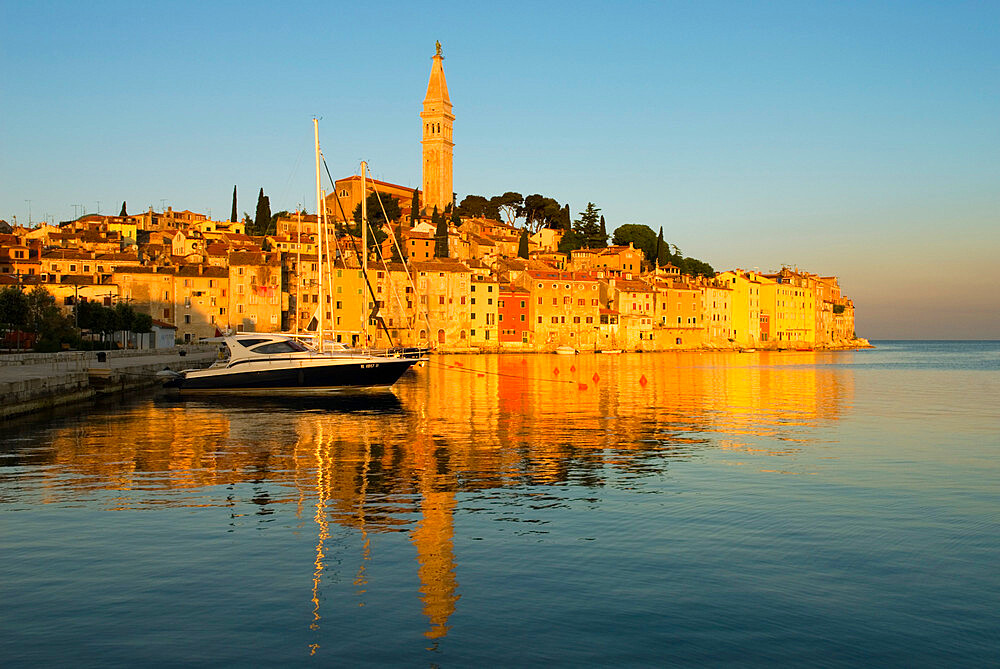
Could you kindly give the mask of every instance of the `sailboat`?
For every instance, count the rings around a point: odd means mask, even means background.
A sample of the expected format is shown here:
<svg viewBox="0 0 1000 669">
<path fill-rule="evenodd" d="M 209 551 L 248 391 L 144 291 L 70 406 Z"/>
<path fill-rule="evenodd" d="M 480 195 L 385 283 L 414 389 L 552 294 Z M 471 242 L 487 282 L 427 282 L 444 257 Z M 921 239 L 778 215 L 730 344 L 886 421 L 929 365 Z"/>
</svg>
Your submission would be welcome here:
<svg viewBox="0 0 1000 669">
<path fill-rule="evenodd" d="M 389 355 L 350 349 L 331 350 L 325 339 L 324 309 L 320 309 L 315 348 L 306 345 L 293 335 L 274 333 L 240 333 L 204 340 L 221 344 L 219 360 L 208 368 L 161 372 L 165 387 L 186 391 L 261 391 L 273 394 L 322 392 L 346 388 L 387 387 L 395 383 L 406 370 L 425 359 L 418 356 Z M 320 150 L 317 119 L 313 119 L 316 157 L 316 192 L 320 226 L 318 237 L 320 266 L 325 269 L 323 247 L 326 219 L 320 182 Z M 319 303 L 324 304 L 324 281 L 321 277 L 319 289 Z"/>
</svg>

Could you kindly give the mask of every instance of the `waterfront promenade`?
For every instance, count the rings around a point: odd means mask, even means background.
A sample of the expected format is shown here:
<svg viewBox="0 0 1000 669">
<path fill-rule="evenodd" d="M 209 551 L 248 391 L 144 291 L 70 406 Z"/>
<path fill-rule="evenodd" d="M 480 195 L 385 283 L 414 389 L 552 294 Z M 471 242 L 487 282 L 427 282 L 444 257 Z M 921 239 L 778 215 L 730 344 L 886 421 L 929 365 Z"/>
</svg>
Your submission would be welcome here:
<svg viewBox="0 0 1000 669">
<path fill-rule="evenodd" d="M 99 352 L 23 353 L 0 356 L 0 420 L 34 411 L 88 399 L 100 394 L 108 394 L 156 384 L 156 372 L 166 368 L 176 370 L 207 365 L 216 357 L 216 348 L 210 345 L 188 345 L 166 349 L 137 351 L 130 350 Z"/>
</svg>

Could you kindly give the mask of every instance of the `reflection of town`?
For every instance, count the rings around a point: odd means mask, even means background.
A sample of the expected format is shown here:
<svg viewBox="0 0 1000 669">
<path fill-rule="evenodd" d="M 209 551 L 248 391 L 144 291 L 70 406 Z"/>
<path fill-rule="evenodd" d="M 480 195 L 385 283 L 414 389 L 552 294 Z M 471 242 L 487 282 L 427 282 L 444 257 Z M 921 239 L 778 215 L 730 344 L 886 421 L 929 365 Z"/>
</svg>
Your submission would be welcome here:
<svg viewBox="0 0 1000 669">
<path fill-rule="evenodd" d="M 379 588 L 364 570 L 372 535 L 387 532 L 408 532 L 415 551 L 423 613 L 428 621 L 427 638 L 444 637 L 459 598 L 453 525 L 461 494 L 503 489 L 519 493 L 549 485 L 603 486 L 623 479 L 666 474 L 670 466 L 714 448 L 743 449 L 746 457 L 766 458 L 793 455 L 809 441 L 809 428 L 838 419 L 853 397 L 852 375 L 840 364 L 854 353 L 672 353 L 614 356 L 440 356 L 402 380 L 393 394 L 281 401 L 192 401 L 160 397 L 124 407 L 119 416 L 106 415 L 60 430 L 50 444 L 34 444 L 6 458 L 13 468 L 0 467 L 0 483 L 16 481 L 21 465 L 47 465 L 32 469 L 34 477 L 52 476 L 51 485 L 39 485 L 51 503 L 70 498 L 104 493 L 113 509 L 177 505 L 177 491 L 205 489 L 181 503 L 226 506 L 232 502 L 210 486 L 249 485 L 260 513 L 272 513 L 278 505 L 292 505 L 298 518 L 315 523 L 316 561 L 311 567 L 313 625 L 319 625 L 327 539 L 335 526 L 360 534 L 364 548 L 351 568 L 357 592 Z M 766 449 L 750 448 L 755 441 L 769 444 Z M 762 464 L 762 471 L 783 469 Z"/>
</svg>

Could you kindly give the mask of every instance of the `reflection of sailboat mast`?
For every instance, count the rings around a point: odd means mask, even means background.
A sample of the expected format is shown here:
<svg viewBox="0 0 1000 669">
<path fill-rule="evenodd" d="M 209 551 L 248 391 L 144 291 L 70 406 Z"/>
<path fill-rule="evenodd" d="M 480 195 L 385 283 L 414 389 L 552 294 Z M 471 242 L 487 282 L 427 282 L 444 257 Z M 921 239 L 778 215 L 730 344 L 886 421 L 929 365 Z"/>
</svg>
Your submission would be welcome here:
<svg viewBox="0 0 1000 669">
<path fill-rule="evenodd" d="M 371 459 L 371 445 L 369 440 L 365 437 L 365 455 L 363 463 L 362 479 L 359 502 L 358 518 L 362 536 L 362 558 L 353 584 L 360 588 L 357 592 L 360 596 L 367 591 L 360 587 L 368 584 L 365 576 L 366 562 L 371 559 L 370 540 L 367 530 L 365 510 L 368 482 L 368 477 Z M 359 606 L 364 606 L 364 602 L 360 602 Z"/>
<path fill-rule="evenodd" d="M 323 443 L 322 424 L 317 437 L 316 456 L 316 474 L 317 498 L 314 519 L 319 527 L 318 539 L 315 554 L 312 591 L 313 619 L 310 625 L 310 630 L 318 630 L 321 617 L 319 611 L 320 604 L 318 594 L 324 568 L 324 544 L 329 535 L 329 522 L 326 512 L 327 500 L 329 496 L 329 485 L 326 474 L 326 463 L 323 451 Z M 317 642 L 309 645 L 312 656 L 320 646 Z"/>
</svg>

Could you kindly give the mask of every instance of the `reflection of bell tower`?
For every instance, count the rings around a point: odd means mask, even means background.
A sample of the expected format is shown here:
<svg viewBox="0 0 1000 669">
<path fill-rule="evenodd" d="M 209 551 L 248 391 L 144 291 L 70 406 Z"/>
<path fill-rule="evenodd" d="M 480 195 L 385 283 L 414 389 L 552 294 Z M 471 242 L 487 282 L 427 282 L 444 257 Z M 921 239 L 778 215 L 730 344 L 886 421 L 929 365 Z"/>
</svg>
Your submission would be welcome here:
<svg viewBox="0 0 1000 669">
<path fill-rule="evenodd" d="M 455 559 L 453 545 L 453 519 L 455 496 L 453 492 L 441 492 L 425 490 L 422 494 L 421 512 L 422 518 L 418 527 L 412 532 L 411 539 L 418 551 L 420 589 L 424 615 L 429 619 L 430 627 L 425 633 L 426 637 L 433 639 L 445 637 L 449 629 L 447 621 L 455 609 L 455 604 L 460 596 L 456 594 L 458 585 L 455 573 Z"/>
<path fill-rule="evenodd" d="M 422 142 L 423 148 L 422 182 L 423 190 L 423 204 L 426 211 L 431 212 L 436 205 L 439 212 L 443 212 L 446 206 L 453 202 L 453 139 L 452 126 L 454 119 L 443 68 L 440 42 L 437 43 L 426 95 L 423 104 L 423 110 L 420 115 L 423 122 Z"/>
</svg>

